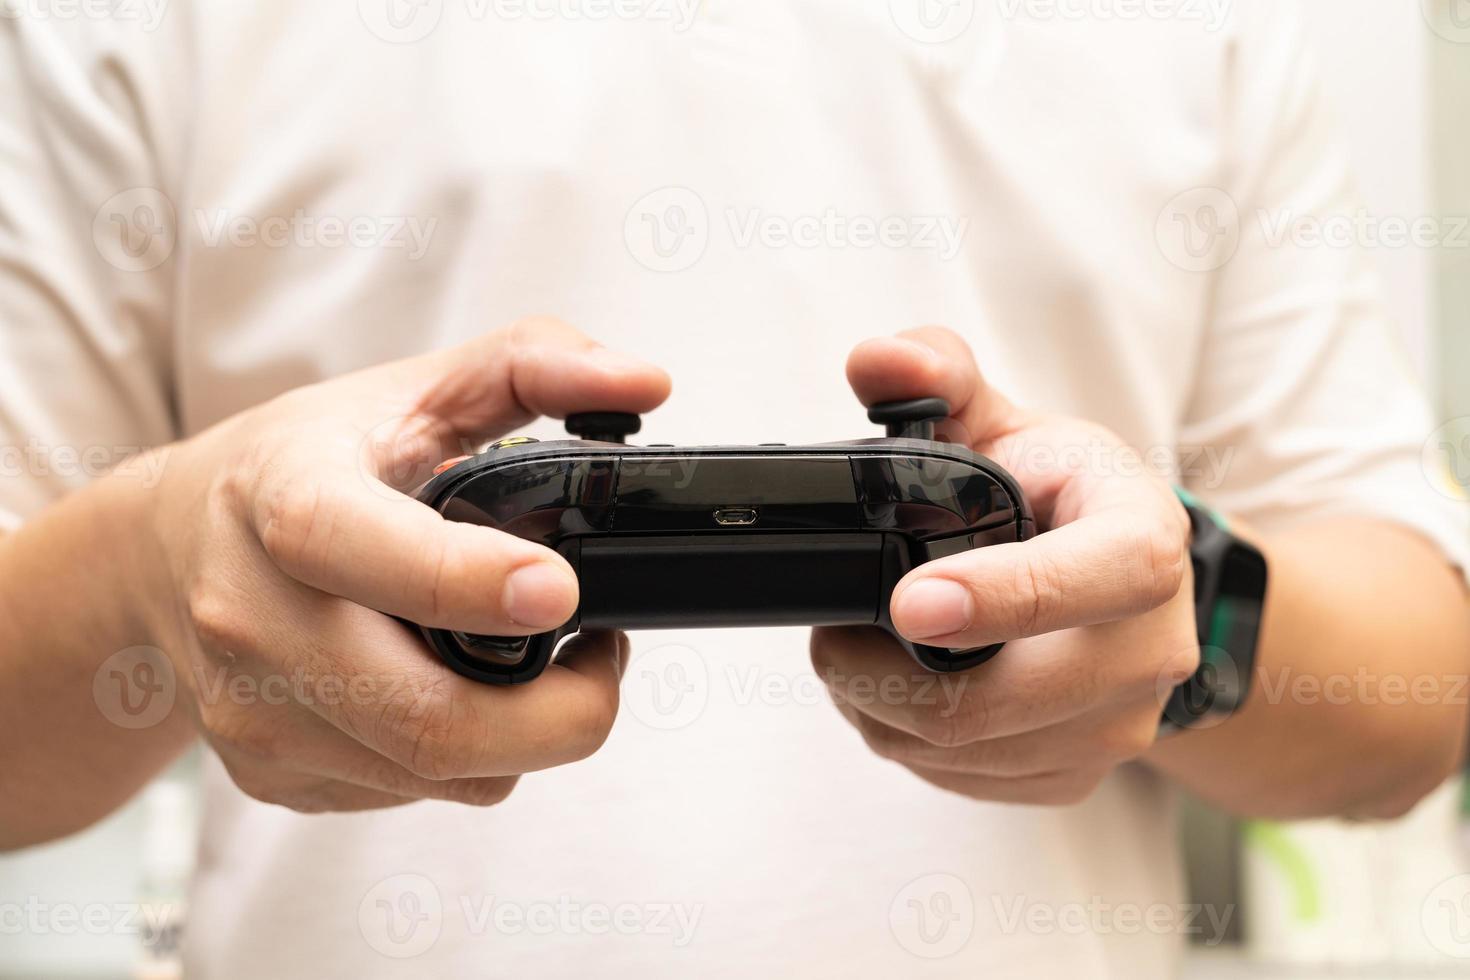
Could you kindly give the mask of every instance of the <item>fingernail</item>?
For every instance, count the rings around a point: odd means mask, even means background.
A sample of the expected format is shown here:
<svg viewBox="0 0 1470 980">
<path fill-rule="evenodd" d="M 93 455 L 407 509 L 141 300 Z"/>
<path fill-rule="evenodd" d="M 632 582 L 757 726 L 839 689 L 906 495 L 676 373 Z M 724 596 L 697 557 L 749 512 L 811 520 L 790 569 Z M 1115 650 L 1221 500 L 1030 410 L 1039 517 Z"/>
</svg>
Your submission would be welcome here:
<svg viewBox="0 0 1470 980">
<path fill-rule="evenodd" d="M 548 562 L 541 561 L 518 568 L 508 578 L 503 588 L 502 603 L 506 615 L 517 625 L 529 628 L 545 630 L 554 628 L 564 623 L 575 609 L 576 599 L 576 582 L 566 570 Z"/>
<path fill-rule="evenodd" d="M 936 366 L 942 366 L 943 358 L 935 349 L 919 341 L 905 337 L 897 337 L 896 340 L 901 344 L 911 349 Z"/>
<path fill-rule="evenodd" d="M 933 578 L 918 581 L 901 592 L 893 611 L 896 626 L 905 637 L 915 640 L 947 636 L 966 631 L 972 624 L 974 613 L 973 598 L 968 590 L 952 580 Z"/>
</svg>

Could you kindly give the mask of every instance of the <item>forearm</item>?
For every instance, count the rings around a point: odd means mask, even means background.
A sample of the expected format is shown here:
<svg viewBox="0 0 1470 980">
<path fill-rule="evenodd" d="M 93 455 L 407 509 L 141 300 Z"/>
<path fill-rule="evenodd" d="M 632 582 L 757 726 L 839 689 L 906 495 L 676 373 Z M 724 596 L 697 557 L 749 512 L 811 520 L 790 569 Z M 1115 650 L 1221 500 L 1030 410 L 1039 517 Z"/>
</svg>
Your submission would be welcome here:
<svg viewBox="0 0 1470 980">
<path fill-rule="evenodd" d="M 1251 696 L 1245 709 L 1220 727 L 1163 739 L 1146 760 L 1203 798 L 1241 815 L 1284 819 L 1331 815 L 1376 818 L 1401 814 L 1450 775 L 1464 758 L 1470 667 L 1470 614 L 1460 578 L 1434 547 L 1408 530 L 1371 520 L 1326 522 L 1258 540 L 1270 562 L 1271 582 Z"/>
<path fill-rule="evenodd" d="M 188 745 L 193 729 L 180 702 L 159 721 L 152 720 L 163 700 L 149 704 L 149 714 L 135 714 L 144 697 L 171 698 L 176 688 L 167 669 L 153 676 L 154 693 L 126 688 L 136 677 L 97 675 L 105 663 L 118 652 L 152 642 L 143 614 L 144 598 L 157 576 L 151 556 L 150 486 L 130 469 L 107 476 L 42 513 L 13 534 L 0 537 L 0 811 L 0 849 L 23 847 L 79 830 L 119 806 Z"/>
</svg>

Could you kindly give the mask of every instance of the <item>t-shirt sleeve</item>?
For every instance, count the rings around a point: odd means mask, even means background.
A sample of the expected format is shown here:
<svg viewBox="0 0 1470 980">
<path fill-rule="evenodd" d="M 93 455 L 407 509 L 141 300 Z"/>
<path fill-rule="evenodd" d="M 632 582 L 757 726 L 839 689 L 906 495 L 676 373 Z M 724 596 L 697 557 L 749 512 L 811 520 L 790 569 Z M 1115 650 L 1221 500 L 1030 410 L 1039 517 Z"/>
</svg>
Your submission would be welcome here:
<svg viewBox="0 0 1470 980">
<path fill-rule="evenodd" d="M 1436 543 L 1461 569 L 1469 568 L 1470 508 L 1437 470 L 1439 424 L 1384 305 L 1351 169 L 1333 134 L 1335 122 L 1324 103 L 1294 4 L 1274 2 L 1237 7 L 1244 18 L 1227 81 L 1228 150 L 1222 187 L 1202 191 L 1196 199 L 1211 212 L 1198 215 L 1200 229 L 1226 229 L 1218 242 L 1212 315 L 1180 441 L 1215 454 L 1209 483 L 1186 479 L 1191 489 L 1221 508 L 1267 531 L 1329 516 L 1358 515 L 1386 519 L 1410 527 Z"/>
<path fill-rule="evenodd" d="M 89 481 L 140 449 L 169 442 L 176 436 L 169 390 L 170 302 L 176 228 L 159 138 L 173 125 L 146 93 L 157 86 L 129 68 L 170 42 L 168 31 L 145 33 L 145 25 L 108 18 L 38 17 L 22 12 L 0 20 L 0 453 L 0 530 L 10 529 L 53 500 Z"/>
</svg>

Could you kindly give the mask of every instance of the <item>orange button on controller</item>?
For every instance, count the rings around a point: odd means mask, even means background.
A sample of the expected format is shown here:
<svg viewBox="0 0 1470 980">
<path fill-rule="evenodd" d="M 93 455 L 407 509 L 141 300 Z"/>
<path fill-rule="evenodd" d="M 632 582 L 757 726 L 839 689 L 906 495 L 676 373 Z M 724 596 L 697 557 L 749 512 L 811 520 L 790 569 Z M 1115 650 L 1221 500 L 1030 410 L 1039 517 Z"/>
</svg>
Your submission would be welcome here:
<svg viewBox="0 0 1470 980">
<path fill-rule="evenodd" d="M 463 455 L 446 461 L 438 465 L 433 471 L 435 476 L 439 475 L 462 462 L 471 459 L 471 456 Z"/>
</svg>

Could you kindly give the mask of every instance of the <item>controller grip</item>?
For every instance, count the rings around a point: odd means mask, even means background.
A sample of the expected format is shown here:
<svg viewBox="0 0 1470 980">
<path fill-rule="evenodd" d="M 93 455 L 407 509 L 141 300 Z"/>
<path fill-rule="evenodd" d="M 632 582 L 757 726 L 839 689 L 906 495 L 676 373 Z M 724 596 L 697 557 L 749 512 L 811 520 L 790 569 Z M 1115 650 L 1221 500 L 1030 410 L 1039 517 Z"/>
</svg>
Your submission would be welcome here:
<svg viewBox="0 0 1470 980">
<path fill-rule="evenodd" d="M 421 630 L 430 647 L 456 672 L 481 682 L 507 686 L 535 680 L 551 662 L 561 640 L 585 629 L 647 629 L 806 626 L 877 626 L 891 635 L 923 668 L 936 672 L 957 672 L 979 666 L 999 653 L 1002 643 L 976 650 L 955 651 L 912 643 L 897 634 L 890 616 L 892 590 L 910 570 L 939 555 L 929 545 L 897 533 L 836 533 L 707 536 L 691 540 L 652 536 L 570 538 L 555 549 L 573 566 L 582 588 L 582 600 L 574 617 L 557 630 L 522 638 L 475 636 L 439 629 Z M 958 545 L 952 541 L 941 544 L 942 554 L 954 553 Z M 977 535 L 970 535 L 962 544 L 975 547 Z"/>
</svg>

